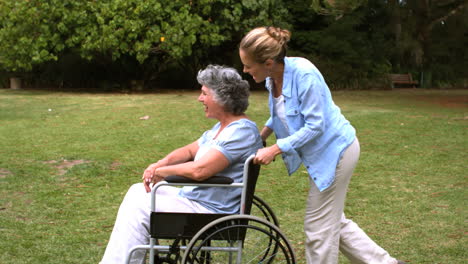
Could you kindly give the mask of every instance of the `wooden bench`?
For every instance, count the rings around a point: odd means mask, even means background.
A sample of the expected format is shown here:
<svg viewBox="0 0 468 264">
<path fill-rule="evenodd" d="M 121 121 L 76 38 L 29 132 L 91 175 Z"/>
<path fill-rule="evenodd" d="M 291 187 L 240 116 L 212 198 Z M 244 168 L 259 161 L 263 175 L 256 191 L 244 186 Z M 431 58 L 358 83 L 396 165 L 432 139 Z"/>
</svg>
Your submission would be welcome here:
<svg viewBox="0 0 468 264">
<path fill-rule="evenodd" d="M 403 86 L 407 87 L 410 86 L 413 88 L 415 88 L 418 84 L 418 82 L 413 80 L 412 77 L 413 76 L 409 73 L 407 74 L 389 74 L 389 77 L 391 84 L 392 89 L 396 87 L 394 86 Z"/>
</svg>

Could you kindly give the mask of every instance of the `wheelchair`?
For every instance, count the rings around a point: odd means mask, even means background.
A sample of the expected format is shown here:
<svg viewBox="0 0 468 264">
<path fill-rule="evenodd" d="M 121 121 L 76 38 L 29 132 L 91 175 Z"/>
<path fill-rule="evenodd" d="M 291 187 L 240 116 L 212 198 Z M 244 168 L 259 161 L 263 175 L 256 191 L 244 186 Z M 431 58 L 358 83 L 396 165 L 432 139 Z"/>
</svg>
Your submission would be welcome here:
<svg viewBox="0 0 468 264">
<path fill-rule="evenodd" d="M 293 249 L 286 237 L 279 229 L 277 220 L 271 208 L 261 199 L 254 195 L 255 187 L 261 166 L 253 163 L 254 154 L 244 162 L 243 183 L 234 183 L 230 177 L 214 176 L 205 181 L 199 182 L 179 176 L 166 177 L 165 181 L 160 182 L 153 188 L 152 193 L 150 225 L 150 245 L 141 245 L 133 247 L 127 255 L 126 263 L 130 263 L 132 254 L 138 250 L 149 251 L 149 264 L 167 264 L 185 263 L 207 264 L 254 263 L 296 263 Z M 163 185 L 176 186 L 203 186 L 237 188 L 242 188 L 240 214 L 226 214 L 174 213 L 155 212 L 157 200 L 156 190 Z"/>
</svg>

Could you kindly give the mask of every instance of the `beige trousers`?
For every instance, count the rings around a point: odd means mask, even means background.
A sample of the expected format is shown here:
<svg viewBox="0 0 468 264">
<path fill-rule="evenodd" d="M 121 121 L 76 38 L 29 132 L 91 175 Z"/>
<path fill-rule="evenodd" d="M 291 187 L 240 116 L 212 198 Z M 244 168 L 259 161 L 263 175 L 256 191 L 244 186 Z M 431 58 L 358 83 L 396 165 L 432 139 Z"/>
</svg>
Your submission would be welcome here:
<svg viewBox="0 0 468 264">
<path fill-rule="evenodd" d="M 360 148 L 357 138 L 345 151 L 337 166 L 335 182 L 331 186 L 322 192 L 320 192 L 312 181 L 307 201 L 306 213 L 304 223 L 304 229 L 306 236 L 306 255 L 307 263 L 312 264 L 331 264 L 338 263 L 339 250 L 353 263 L 397 264 L 397 261 L 393 258 L 383 249 L 370 239 L 361 228 L 351 220 L 347 219 L 343 213 L 347 189 L 354 169 L 359 158 Z"/>
</svg>

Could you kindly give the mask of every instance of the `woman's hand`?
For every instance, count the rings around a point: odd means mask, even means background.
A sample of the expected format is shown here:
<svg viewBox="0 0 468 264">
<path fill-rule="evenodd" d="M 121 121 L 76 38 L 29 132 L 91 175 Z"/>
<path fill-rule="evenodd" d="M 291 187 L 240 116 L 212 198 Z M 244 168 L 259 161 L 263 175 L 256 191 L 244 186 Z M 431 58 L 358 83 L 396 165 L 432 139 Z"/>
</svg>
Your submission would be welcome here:
<svg viewBox="0 0 468 264">
<path fill-rule="evenodd" d="M 162 167 L 159 161 L 156 163 L 150 164 L 144 172 L 142 178 L 146 192 L 150 192 L 151 190 L 150 184 L 153 183 L 153 185 L 158 182 L 162 180 L 163 178 L 158 176 L 157 169 L 160 167 Z"/>
<path fill-rule="evenodd" d="M 282 152 L 276 144 L 269 147 L 263 148 L 258 150 L 253 161 L 256 164 L 267 165 L 269 164 L 275 159 L 276 155 L 281 154 Z"/>
</svg>

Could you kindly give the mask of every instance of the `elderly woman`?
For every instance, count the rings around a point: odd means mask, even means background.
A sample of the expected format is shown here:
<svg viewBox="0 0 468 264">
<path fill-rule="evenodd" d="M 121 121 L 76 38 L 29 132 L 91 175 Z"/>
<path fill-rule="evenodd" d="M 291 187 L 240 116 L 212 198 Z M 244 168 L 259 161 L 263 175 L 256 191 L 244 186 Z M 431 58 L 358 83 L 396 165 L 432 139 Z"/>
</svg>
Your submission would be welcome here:
<svg viewBox="0 0 468 264">
<path fill-rule="evenodd" d="M 181 175 L 199 181 L 218 175 L 231 177 L 236 182 L 240 182 L 242 178 L 244 161 L 262 147 L 262 141 L 255 123 L 248 119 L 245 113 L 248 106 L 249 88 L 248 82 L 242 79 L 235 69 L 211 65 L 198 73 L 197 80 L 202 86 L 198 101 L 203 104 L 206 118 L 215 118 L 219 121 L 209 130 L 203 133 L 199 139 L 183 147 L 176 149 L 162 159 L 148 166 L 143 175 L 143 183 L 134 184 L 127 193 L 119 209 L 114 228 L 101 263 L 123 263 L 129 249 L 136 245 L 149 243 L 150 201 L 150 191 L 153 184 L 159 182 L 169 175 Z M 167 186 L 157 189 L 158 201 L 156 210 L 160 212 L 224 213 L 235 213 L 239 212 L 241 192 L 237 189 L 189 187 L 178 188 Z M 135 254 L 132 263 L 143 263 L 145 255 L 143 251 Z"/>
</svg>

